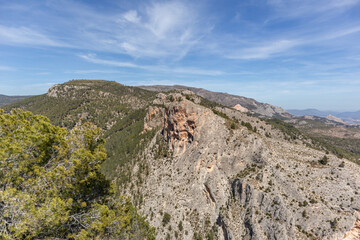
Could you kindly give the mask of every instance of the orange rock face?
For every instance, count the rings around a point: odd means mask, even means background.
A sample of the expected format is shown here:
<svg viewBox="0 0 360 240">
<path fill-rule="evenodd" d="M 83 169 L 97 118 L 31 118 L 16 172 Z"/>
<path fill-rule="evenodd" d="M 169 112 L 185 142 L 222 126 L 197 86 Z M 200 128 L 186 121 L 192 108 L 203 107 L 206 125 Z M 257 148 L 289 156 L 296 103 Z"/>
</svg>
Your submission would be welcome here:
<svg viewBox="0 0 360 240">
<path fill-rule="evenodd" d="M 358 218 L 353 227 L 354 228 L 352 228 L 347 232 L 346 233 L 343 239 L 344 240 L 356 240 L 360 239 L 360 213 L 358 213 L 359 218 Z"/>
<path fill-rule="evenodd" d="M 236 105 L 232 107 L 232 108 L 237 110 L 241 112 L 248 112 L 249 110 L 248 109 L 244 107 L 239 104 Z"/>
<path fill-rule="evenodd" d="M 164 131 L 163 135 L 166 140 L 173 145 L 177 142 L 182 146 L 187 143 L 191 143 L 194 139 L 194 133 L 196 126 L 198 117 L 196 113 L 189 111 L 189 109 L 185 107 L 180 105 L 181 106 L 172 106 L 165 109 L 164 124 Z"/>
</svg>

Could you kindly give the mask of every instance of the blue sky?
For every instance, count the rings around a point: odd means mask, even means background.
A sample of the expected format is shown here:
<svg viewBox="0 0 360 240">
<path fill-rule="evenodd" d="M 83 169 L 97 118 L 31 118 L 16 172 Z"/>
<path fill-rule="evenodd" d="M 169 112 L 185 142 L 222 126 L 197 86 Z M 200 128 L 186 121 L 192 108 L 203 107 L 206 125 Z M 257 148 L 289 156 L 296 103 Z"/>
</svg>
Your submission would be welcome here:
<svg viewBox="0 0 360 240">
<path fill-rule="evenodd" d="M 74 79 L 98 79 L 113 80 L 127 85 L 158 84 L 181 84 L 250 97 L 288 109 L 317 108 L 323 110 L 360 110 L 360 0 L 258 0 L 224 1 L 112 1 L 30 0 L 16 1 L 0 0 L 0 93 L 10 95 L 44 94 L 51 85 Z"/>
</svg>

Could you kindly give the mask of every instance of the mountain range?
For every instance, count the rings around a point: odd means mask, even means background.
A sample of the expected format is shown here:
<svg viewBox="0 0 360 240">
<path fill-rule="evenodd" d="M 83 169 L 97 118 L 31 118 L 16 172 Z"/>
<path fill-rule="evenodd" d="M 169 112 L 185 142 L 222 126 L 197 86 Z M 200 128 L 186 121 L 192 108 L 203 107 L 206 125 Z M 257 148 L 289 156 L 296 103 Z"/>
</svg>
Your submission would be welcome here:
<svg viewBox="0 0 360 240">
<path fill-rule="evenodd" d="M 322 111 L 315 109 L 307 109 L 303 110 L 289 109 L 288 112 L 295 116 L 304 116 L 308 115 L 322 117 L 326 117 L 330 115 L 341 119 L 346 122 L 351 123 L 356 123 L 360 124 L 360 111 L 350 112 L 346 112 L 326 111 Z"/>
<path fill-rule="evenodd" d="M 55 85 L 45 94 L 31 97 L 4 107 L 5 111 L 20 108 L 47 116 L 54 124 L 70 129 L 85 122 L 92 122 L 103 129 L 108 157 L 102 167 L 102 172 L 115 183 L 119 192 L 127 195 L 151 225 L 156 228 L 157 239 L 265 239 L 341 239 L 352 240 L 360 238 L 360 176 L 359 155 L 312 137 L 298 127 L 304 119 L 285 118 L 287 112 L 274 106 L 260 103 L 252 99 L 227 94 L 213 93 L 203 89 L 190 89 L 186 87 L 130 87 L 114 82 L 81 80 Z M 306 119 L 314 126 L 329 126 L 315 119 Z M 277 118 L 294 121 L 293 126 Z"/>
</svg>

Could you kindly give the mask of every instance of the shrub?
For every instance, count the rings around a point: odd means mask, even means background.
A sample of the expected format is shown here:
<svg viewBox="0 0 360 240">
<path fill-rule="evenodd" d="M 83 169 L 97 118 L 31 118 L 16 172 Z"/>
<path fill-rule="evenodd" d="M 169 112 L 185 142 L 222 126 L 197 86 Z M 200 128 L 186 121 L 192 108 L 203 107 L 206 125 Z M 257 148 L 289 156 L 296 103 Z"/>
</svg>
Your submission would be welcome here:
<svg viewBox="0 0 360 240">
<path fill-rule="evenodd" d="M 171 216 L 170 214 L 165 212 L 163 216 L 162 222 L 163 226 L 165 226 L 170 222 Z"/>
<path fill-rule="evenodd" d="M 328 162 L 328 157 L 326 155 L 321 159 L 320 158 L 319 163 L 323 165 L 326 165 Z"/>
</svg>

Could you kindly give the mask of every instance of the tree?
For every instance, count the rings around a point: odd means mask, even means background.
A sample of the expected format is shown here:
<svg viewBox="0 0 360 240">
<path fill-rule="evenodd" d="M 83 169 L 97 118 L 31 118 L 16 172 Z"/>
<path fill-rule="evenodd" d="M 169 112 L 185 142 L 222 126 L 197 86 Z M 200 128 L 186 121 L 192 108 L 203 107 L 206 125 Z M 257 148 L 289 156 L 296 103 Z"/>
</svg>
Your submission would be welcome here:
<svg viewBox="0 0 360 240">
<path fill-rule="evenodd" d="M 114 198 L 114 186 L 100 173 L 100 166 L 107 159 L 101 129 L 90 123 L 77 126 L 70 132 L 64 128 L 53 126 L 47 118 L 17 109 L 8 114 L 0 109 L 0 239 L 64 238 L 69 239 L 109 238 L 114 237 L 122 239 L 154 239 L 154 229 L 149 226 L 143 217 L 139 216 L 130 201 L 124 197 Z"/>
</svg>

